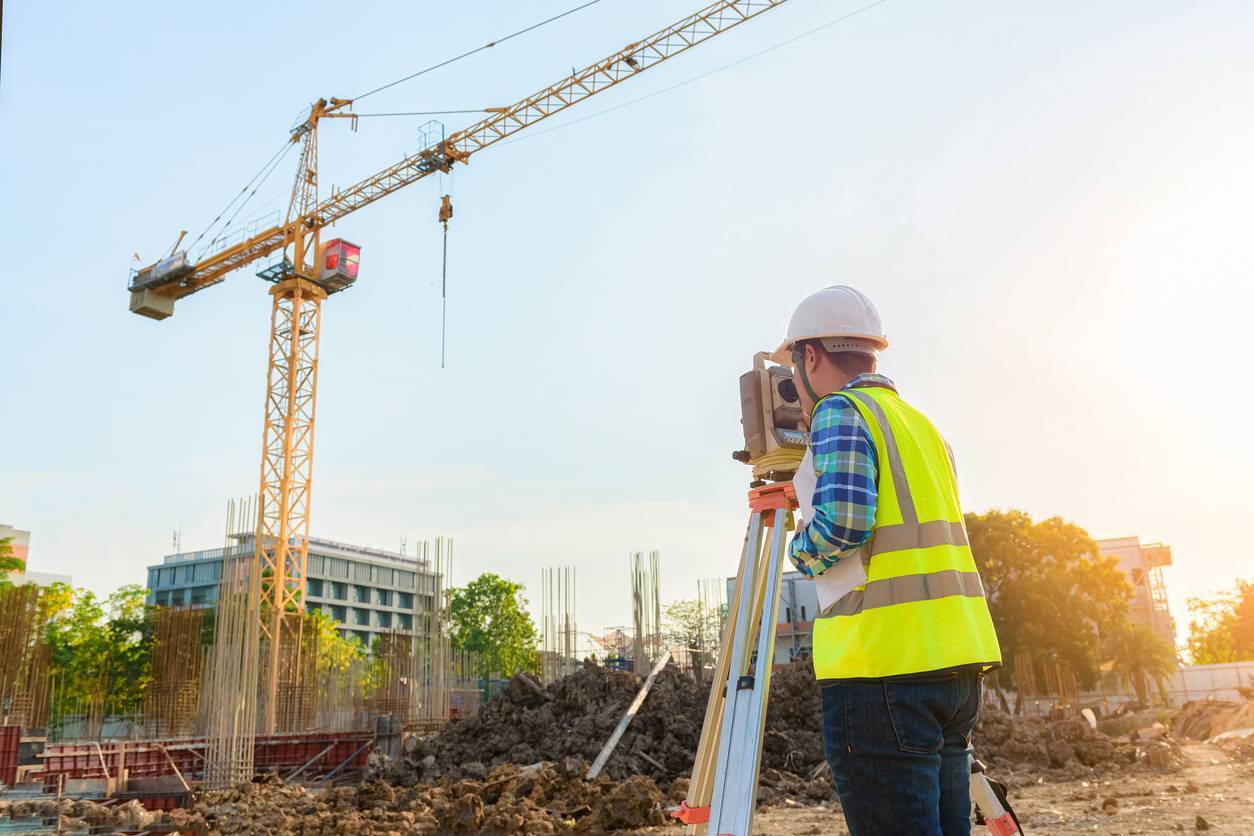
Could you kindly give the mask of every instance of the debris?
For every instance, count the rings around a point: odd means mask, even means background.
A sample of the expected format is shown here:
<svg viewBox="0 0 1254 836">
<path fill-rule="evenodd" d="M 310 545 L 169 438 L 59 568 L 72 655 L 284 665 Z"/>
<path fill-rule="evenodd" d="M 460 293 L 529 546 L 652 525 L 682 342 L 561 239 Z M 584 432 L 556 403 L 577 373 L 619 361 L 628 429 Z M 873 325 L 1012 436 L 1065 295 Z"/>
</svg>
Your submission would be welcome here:
<svg viewBox="0 0 1254 836">
<path fill-rule="evenodd" d="M 1154 732 L 1151 740 L 1111 738 L 1097 730 L 1082 717 L 1054 720 L 1039 718 L 1017 718 L 985 705 L 974 736 L 977 755 L 998 771 L 999 778 L 1021 786 L 1026 780 L 1063 780 L 1076 779 L 1135 766 L 1161 770 L 1174 770 L 1183 763 L 1183 755 L 1177 743 L 1167 734 L 1165 726 Z M 1029 774 L 1015 778 L 1015 771 Z"/>
</svg>

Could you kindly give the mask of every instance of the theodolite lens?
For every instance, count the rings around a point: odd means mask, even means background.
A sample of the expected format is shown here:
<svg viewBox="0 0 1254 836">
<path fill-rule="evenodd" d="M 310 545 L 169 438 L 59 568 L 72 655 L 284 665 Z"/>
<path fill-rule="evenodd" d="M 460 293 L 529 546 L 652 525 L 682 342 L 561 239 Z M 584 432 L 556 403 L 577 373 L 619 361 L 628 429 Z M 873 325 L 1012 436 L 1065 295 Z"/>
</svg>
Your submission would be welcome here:
<svg viewBox="0 0 1254 836">
<path fill-rule="evenodd" d="M 799 397 L 795 382 L 790 378 L 781 381 L 778 385 L 778 392 L 785 402 L 790 403 L 794 403 L 799 401 Z"/>
</svg>

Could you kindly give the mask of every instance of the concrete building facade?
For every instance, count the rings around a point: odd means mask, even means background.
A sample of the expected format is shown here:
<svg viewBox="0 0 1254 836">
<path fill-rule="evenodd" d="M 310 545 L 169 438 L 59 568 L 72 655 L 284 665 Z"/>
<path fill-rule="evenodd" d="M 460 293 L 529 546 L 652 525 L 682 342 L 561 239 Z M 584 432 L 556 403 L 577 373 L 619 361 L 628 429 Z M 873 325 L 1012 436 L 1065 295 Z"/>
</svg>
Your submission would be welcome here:
<svg viewBox="0 0 1254 836">
<path fill-rule="evenodd" d="M 22 561 L 23 565 L 27 564 L 29 549 L 30 531 L 18 529 L 10 525 L 0 523 L 0 540 L 11 538 L 10 546 L 14 557 Z"/>
<path fill-rule="evenodd" d="M 323 612 L 340 624 L 340 634 L 346 638 L 356 638 L 369 648 L 375 636 L 395 630 L 413 630 L 416 613 L 430 611 L 439 584 L 428 563 L 397 553 L 311 537 L 306 586 L 306 609 L 311 612 Z M 223 548 L 167 555 L 160 564 L 148 566 L 148 602 L 153 605 L 206 607 L 215 605 L 222 570 Z"/>
<path fill-rule="evenodd" d="M 71 585 L 73 580 L 70 575 L 33 571 L 29 570 L 29 555 L 30 531 L 18 529 L 10 525 L 0 523 L 0 539 L 11 539 L 10 546 L 14 557 L 22 562 L 23 569 L 8 573 L 6 579 L 15 586 L 30 584 L 41 586 L 50 586 L 57 583 Z"/>
<path fill-rule="evenodd" d="M 1167 593 L 1163 576 L 1163 567 L 1172 565 L 1172 555 L 1170 547 L 1159 543 L 1141 544 L 1137 536 L 1105 539 L 1096 541 L 1100 552 L 1103 556 L 1114 557 L 1132 588 L 1132 598 L 1129 605 L 1129 613 L 1132 620 L 1148 625 L 1175 647 L 1175 624 L 1168 607 Z"/>
</svg>

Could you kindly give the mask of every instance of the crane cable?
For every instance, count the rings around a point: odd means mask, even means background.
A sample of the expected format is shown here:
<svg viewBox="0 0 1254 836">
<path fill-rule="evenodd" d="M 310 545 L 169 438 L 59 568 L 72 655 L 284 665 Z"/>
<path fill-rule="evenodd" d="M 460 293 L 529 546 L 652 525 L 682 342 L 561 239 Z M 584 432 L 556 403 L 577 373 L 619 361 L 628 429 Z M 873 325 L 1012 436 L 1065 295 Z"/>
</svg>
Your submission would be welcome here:
<svg viewBox="0 0 1254 836">
<path fill-rule="evenodd" d="M 283 160 L 286 156 L 286 152 L 296 145 L 289 141 L 277 156 L 273 158 L 268 168 L 239 205 L 217 234 L 206 244 L 203 252 L 206 252 L 225 236 L 227 230 L 236 218 Z"/>
<path fill-rule="evenodd" d="M 200 233 L 185 250 L 191 251 L 218 222 L 248 190 L 258 178 L 266 174 L 268 168 L 273 171 L 272 167 L 276 162 L 292 144 L 290 140 L 285 140 L 281 147 L 241 189 L 235 196 Z"/>
<path fill-rule="evenodd" d="M 441 296 L 442 300 L 441 323 L 441 369 L 445 368 L 446 323 L 447 305 L 447 258 L 448 224 L 453 215 L 453 211 L 450 194 L 447 193 L 441 196 L 441 203 L 438 218 L 443 227 L 442 276 Z"/>
<path fill-rule="evenodd" d="M 598 3 L 603 0 L 589 0 L 580 5 L 473 49 L 366 92 L 353 98 L 354 103 L 374 94 L 390 88 L 488 49 L 582 10 Z"/>
</svg>

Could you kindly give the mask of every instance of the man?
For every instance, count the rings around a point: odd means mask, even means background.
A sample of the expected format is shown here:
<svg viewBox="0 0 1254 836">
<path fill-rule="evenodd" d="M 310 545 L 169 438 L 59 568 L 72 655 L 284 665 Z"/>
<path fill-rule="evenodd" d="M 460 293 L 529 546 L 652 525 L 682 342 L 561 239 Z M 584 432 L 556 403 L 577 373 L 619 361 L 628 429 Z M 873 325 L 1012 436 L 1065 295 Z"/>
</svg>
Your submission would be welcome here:
<svg viewBox="0 0 1254 836">
<path fill-rule="evenodd" d="M 813 577 L 845 560 L 862 560 L 867 580 L 820 613 L 813 626 L 813 662 L 822 693 L 825 750 L 850 833 L 856 836 L 901 832 L 931 836 L 970 834 L 969 758 L 971 736 L 980 704 L 982 674 L 1000 663 L 1000 650 L 965 533 L 951 450 L 931 422 L 899 395 L 893 382 L 876 371 L 877 354 L 888 345 L 877 310 L 861 292 L 847 286 L 832 286 L 807 297 L 792 315 L 787 338 L 772 358 L 792 367 L 805 414 L 810 415 L 810 443 L 816 478 L 812 516 L 790 541 L 790 556 L 801 573 Z"/>
</svg>

